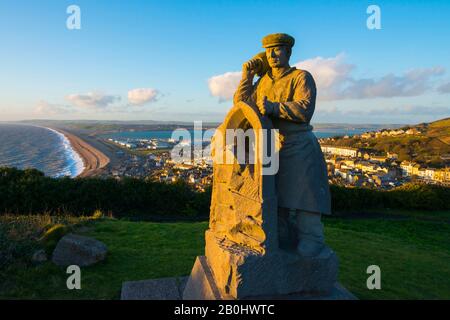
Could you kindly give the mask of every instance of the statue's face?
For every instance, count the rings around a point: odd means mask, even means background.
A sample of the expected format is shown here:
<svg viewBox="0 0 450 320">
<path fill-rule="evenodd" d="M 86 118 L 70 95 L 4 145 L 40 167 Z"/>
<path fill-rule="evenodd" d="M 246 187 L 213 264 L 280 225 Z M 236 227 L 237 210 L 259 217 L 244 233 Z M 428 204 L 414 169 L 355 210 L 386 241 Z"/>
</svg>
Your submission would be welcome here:
<svg viewBox="0 0 450 320">
<path fill-rule="evenodd" d="M 274 46 L 276 47 L 272 47 L 266 48 L 266 56 L 268 61 L 271 68 L 276 68 L 285 67 L 289 65 L 289 59 L 287 50 L 289 50 L 284 46 Z"/>
</svg>

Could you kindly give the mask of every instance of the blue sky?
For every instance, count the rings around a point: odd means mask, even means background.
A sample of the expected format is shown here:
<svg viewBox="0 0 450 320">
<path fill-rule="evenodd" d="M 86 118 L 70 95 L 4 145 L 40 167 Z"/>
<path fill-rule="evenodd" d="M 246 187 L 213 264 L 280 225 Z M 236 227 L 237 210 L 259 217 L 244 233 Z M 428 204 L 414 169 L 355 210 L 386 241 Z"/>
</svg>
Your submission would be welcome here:
<svg viewBox="0 0 450 320">
<path fill-rule="evenodd" d="M 41 1 L 5 0 L 0 2 L 0 93 L 0 121 L 41 118 L 50 119 L 65 119 L 221 121 L 231 105 L 230 97 L 239 78 L 242 63 L 261 50 L 261 38 L 268 33 L 285 32 L 297 38 L 290 64 L 304 68 L 312 73 L 318 85 L 318 100 L 313 122 L 394 123 L 416 123 L 450 116 L 450 1 L 322 1 L 318 3 L 310 1 L 191 1 L 45 0 Z M 381 10 L 381 30 L 369 30 L 366 26 L 367 6 L 377 4 Z M 81 30 L 66 29 L 67 7 L 74 4 L 81 8 Z"/>
</svg>

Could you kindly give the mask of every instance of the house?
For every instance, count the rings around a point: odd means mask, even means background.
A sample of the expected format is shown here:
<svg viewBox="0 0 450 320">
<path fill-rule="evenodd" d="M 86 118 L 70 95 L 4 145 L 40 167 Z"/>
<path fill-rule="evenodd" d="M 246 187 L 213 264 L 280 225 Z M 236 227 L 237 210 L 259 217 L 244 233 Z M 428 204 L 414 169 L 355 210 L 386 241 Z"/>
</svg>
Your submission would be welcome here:
<svg viewBox="0 0 450 320">
<path fill-rule="evenodd" d="M 371 176 L 375 184 L 376 184 L 379 186 L 381 186 L 389 184 L 393 180 L 390 174 L 382 172 L 376 172 L 378 173 L 374 174 Z"/>
<path fill-rule="evenodd" d="M 361 138 L 364 139 L 369 139 L 373 137 L 373 133 L 367 132 L 368 133 L 361 134 Z"/>
<path fill-rule="evenodd" d="M 418 170 L 418 174 L 416 174 L 420 177 L 424 179 L 426 178 L 426 169 L 424 168 L 419 168 Z"/>
<path fill-rule="evenodd" d="M 347 166 L 351 168 L 355 167 L 355 160 L 347 159 L 342 161 L 345 163 L 346 167 Z"/>
<path fill-rule="evenodd" d="M 335 175 L 338 176 L 339 176 L 344 179 L 347 180 L 347 175 L 349 174 L 349 170 L 345 169 L 336 169 L 335 171 Z"/>
<path fill-rule="evenodd" d="M 328 145 L 322 145 L 321 148 L 323 153 L 349 157 L 356 157 L 358 153 L 358 149 L 349 147 L 340 147 Z"/>
<path fill-rule="evenodd" d="M 370 158 L 370 160 L 377 162 L 383 163 L 386 162 L 387 158 L 387 156 L 377 155 L 372 155 Z"/>
<path fill-rule="evenodd" d="M 367 161 L 360 161 L 354 166 L 364 172 L 372 172 L 377 171 L 378 167 L 378 165 L 371 163 Z"/>
<path fill-rule="evenodd" d="M 419 171 L 421 168 L 422 167 L 418 164 L 414 164 L 412 167 L 412 171 L 411 175 L 414 176 L 419 176 Z"/>
<path fill-rule="evenodd" d="M 405 176 L 411 176 L 412 174 L 413 163 L 405 160 L 400 163 L 400 167 L 402 171 L 402 175 Z"/>
<path fill-rule="evenodd" d="M 360 180 L 361 176 L 360 174 L 353 172 L 351 172 L 347 174 L 347 181 L 352 184 L 356 184 Z"/>
<path fill-rule="evenodd" d="M 174 169 L 183 170 L 188 170 L 193 168 L 194 166 L 191 164 L 182 163 L 180 164 L 176 164 L 174 167 Z"/>
<path fill-rule="evenodd" d="M 398 154 L 396 153 L 387 152 L 387 158 L 394 160 L 398 159 Z"/>
<path fill-rule="evenodd" d="M 430 180 L 434 180 L 435 169 L 433 168 L 426 168 L 425 171 L 425 178 Z"/>
</svg>

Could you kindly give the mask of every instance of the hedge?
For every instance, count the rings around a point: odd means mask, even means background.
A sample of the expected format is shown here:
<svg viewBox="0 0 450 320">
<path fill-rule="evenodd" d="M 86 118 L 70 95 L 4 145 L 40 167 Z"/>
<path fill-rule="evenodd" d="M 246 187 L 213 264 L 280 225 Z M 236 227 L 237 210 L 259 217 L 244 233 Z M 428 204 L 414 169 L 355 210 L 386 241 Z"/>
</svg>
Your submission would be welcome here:
<svg viewBox="0 0 450 320">
<path fill-rule="evenodd" d="M 119 180 L 111 178 L 51 178 L 34 169 L 20 170 L 13 168 L 0 168 L 0 213 L 19 214 L 60 213 L 78 215 L 90 215 L 97 210 L 112 214 L 117 217 L 150 216 L 170 216 L 208 217 L 211 194 L 210 187 L 206 192 L 200 193 L 192 189 L 188 184 L 181 182 L 169 184 L 148 181 L 143 179 L 127 178 Z M 385 191 L 359 188 L 348 188 L 340 186 L 331 186 L 332 204 L 333 211 L 363 211 L 369 209 L 383 209 L 381 208 L 420 210 L 450 210 L 450 188 L 441 186 L 420 184 L 407 184 L 389 191 Z"/>
</svg>

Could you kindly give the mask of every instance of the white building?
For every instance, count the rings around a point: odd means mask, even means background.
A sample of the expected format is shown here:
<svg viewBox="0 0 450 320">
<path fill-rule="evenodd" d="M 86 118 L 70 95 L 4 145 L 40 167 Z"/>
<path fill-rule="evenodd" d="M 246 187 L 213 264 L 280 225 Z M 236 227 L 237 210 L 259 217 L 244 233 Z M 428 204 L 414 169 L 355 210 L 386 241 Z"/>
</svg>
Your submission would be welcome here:
<svg viewBox="0 0 450 320">
<path fill-rule="evenodd" d="M 328 154 L 350 157 L 357 157 L 358 151 L 358 149 L 349 147 L 341 147 L 326 145 L 322 145 L 321 148 L 323 153 Z"/>
</svg>

